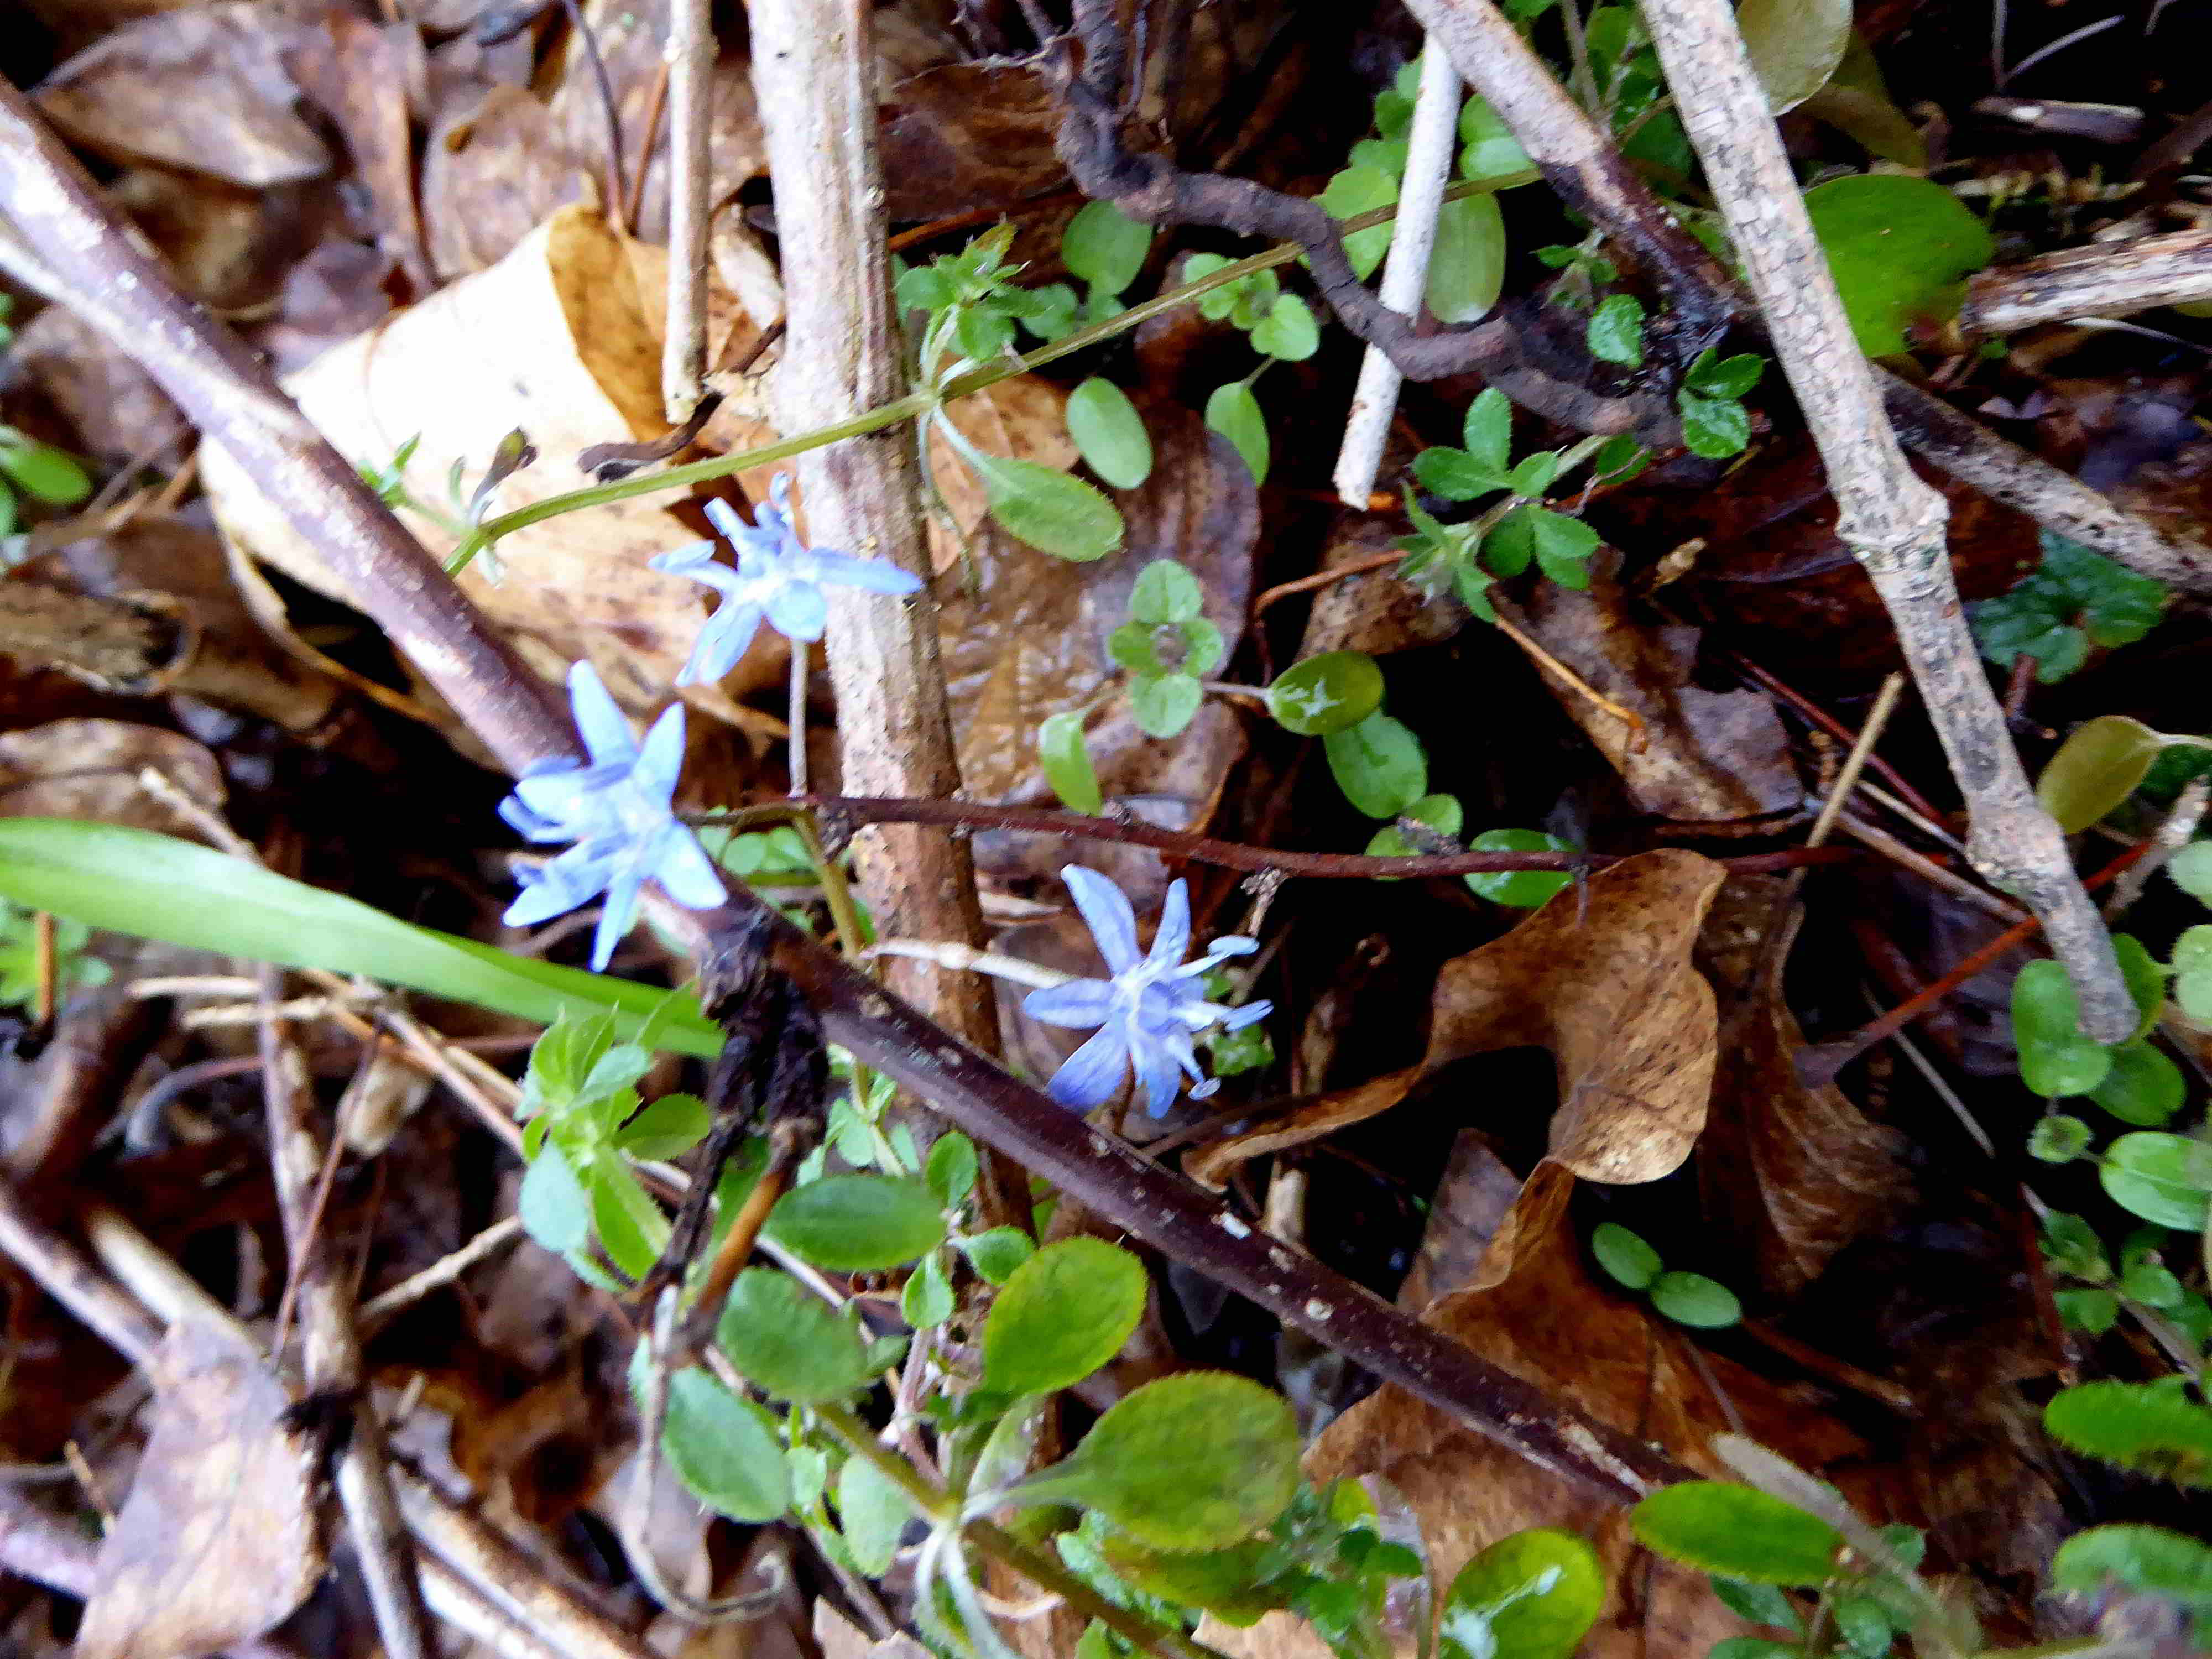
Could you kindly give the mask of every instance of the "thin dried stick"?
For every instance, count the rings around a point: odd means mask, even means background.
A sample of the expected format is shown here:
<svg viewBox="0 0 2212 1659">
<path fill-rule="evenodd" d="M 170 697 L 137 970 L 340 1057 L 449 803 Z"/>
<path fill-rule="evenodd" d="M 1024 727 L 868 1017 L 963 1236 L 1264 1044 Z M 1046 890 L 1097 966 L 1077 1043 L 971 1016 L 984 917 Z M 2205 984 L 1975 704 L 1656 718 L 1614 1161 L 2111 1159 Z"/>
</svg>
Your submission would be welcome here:
<svg viewBox="0 0 2212 1659">
<path fill-rule="evenodd" d="M 1972 277 L 1958 326 L 1968 337 L 2006 334 L 2048 322 L 2086 316 L 2114 317 L 2166 305 L 2212 299 L 2212 231 L 2198 230 L 2066 249 L 1982 272 Z"/>
<path fill-rule="evenodd" d="M 1462 82 L 1442 48 L 1425 49 L 1396 222 L 1378 295 L 1383 307 L 1413 319 L 1419 315 L 1446 184 L 1455 157 Z M 1364 353 L 1333 481 L 1344 504 L 1362 510 L 1368 508 L 1403 378 L 1387 354 L 1370 343 Z"/>
<path fill-rule="evenodd" d="M 370 1335 L 397 1315 L 440 1289 L 458 1280 L 462 1275 L 520 1239 L 524 1234 L 520 1217 L 507 1217 L 483 1230 L 460 1248 L 362 1304 L 356 1322 L 363 1337 Z"/>
<path fill-rule="evenodd" d="M 261 1026 L 260 1047 L 272 1173 L 299 1301 L 305 1379 L 310 1391 L 351 1394 L 363 1385 L 363 1364 L 353 1296 L 316 1236 L 325 1157 L 309 1120 L 314 1093 L 303 1056 L 278 1018 L 270 1018 Z M 356 1411 L 336 1483 L 380 1635 L 392 1659 L 430 1659 L 435 1653 L 410 1540 L 398 1510 L 385 1457 L 381 1422 L 372 1402 L 364 1398 Z M 275 1003 L 283 981 L 279 969 L 263 969 L 264 1001 Z"/>
<path fill-rule="evenodd" d="M 1887 418 L 1869 363 L 1857 347 L 1730 9 L 1723 0 L 1650 0 L 1644 12 L 1682 119 L 1731 231 L 1773 346 L 1821 454 L 1839 510 L 1838 531 L 1880 592 L 1971 814 L 1970 860 L 1995 885 L 2018 893 L 2043 921 L 2047 939 L 2078 992 L 2086 1033 L 2118 1042 L 2137 1020 L 2102 920 L 2083 890 L 2063 836 L 2035 797 L 1968 630 L 1948 563 L 1944 498 L 1911 471 Z"/>
<path fill-rule="evenodd" d="M 709 151 L 712 72 L 716 57 L 709 0 L 672 0 L 664 57 L 669 89 L 669 225 L 667 309 L 662 364 L 663 408 L 668 421 L 679 424 L 689 417 L 706 389 L 708 229 L 712 213 Z M 650 134 L 638 169 L 641 179 L 651 156 Z"/>
<path fill-rule="evenodd" d="M 751 9 L 753 76 L 771 171 L 783 268 L 805 278 L 786 285 L 787 332 L 775 386 L 779 423 L 788 432 L 829 424 L 895 398 L 906 388 L 902 342 L 890 283 L 874 84 L 873 7 L 864 0 L 756 0 Z M 856 793 L 951 798 L 961 791 L 933 604 L 927 592 L 911 600 L 855 593 L 832 603 L 824 650 L 836 700 L 843 787 Z M 802 456 L 797 465 L 810 540 L 872 555 L 930 579 L 915 446 L 904 431 L 885 431 Z M 855 846 L 857 884 L 882 933 L 987 944 L 968 842 L 935 828 L 911 824 L 862 836 Z M 998 1046 L 995 996 L 984 982 L 918 963 L 893 965 L 886 980 L 963 1042 L 988 1053 Z M 1029 1206 L 1020 1173 L 994 1155 L 985 1161 L 981 1201 L 990 1223 L 1029 1227 Z"/>
</svg>

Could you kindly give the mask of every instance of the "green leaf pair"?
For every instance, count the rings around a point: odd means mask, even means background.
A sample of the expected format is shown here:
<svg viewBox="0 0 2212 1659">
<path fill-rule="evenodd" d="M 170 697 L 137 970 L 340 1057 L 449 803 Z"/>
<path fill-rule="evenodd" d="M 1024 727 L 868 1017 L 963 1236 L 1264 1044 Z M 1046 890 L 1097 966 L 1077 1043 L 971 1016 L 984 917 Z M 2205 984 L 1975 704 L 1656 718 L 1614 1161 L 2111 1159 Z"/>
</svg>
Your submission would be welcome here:
<svg viewBox="0 0 2212 1659">
<path fill-rule="evenodd" d="M 1968 607 L 1973 631 L 1985 658 L 2008 670 L 2022 654 L 2034 659 L 2039 682 L 2053 684 L 2081 668 L 2092 647 L 2109 649 L 2138 641 L 2160 621 L 2169 597 L 2166 587 L 2064 538 L 2044 532 L 2041 565 L 2008 593 Z"/>
<path fill-rule="evenodd" d="M 1664 1268 L 1659 1253 L 1643 1238 L 1627 1228 L 1611 1222 L 1601 1224 L 1592 1233 L 1591 1249 L 1601 1267 L 1623 1287 L 1646 1294 L 1656 1311 L 1678 1323 L 1698 1328 L 1722 1328 L 1741 1322 L 1742 1306 L 1735 1293 L 1705 1275 Z"/>
<path fill-rule="evenodd" d="M 1200 679 L 1218 667 L 1225 648 L 1221 631 L 1202 615 L 1203 594 L 1195 577 L 1176 561 L 1156 559 L 1139 573 L 1130 599 L 1130 620 L 1109 637 L 1109 653 L 1132 675 L 1129 693 L 1132 712 L 1140 728 L 1153 737 L 1165 738 L 1178 735 L 1196 714 L 1204 697 Z"/>
<path fill-rule="evenodd" d="M 1398 822 L 1376 831 L 1364 850 L 1369 856 L 1405 856 L 1437 850 L 1460 851 L 1464 811 L 1456 796 L 1431 793 L 1412 802 L 1398 817 Z M 1513 908 L 1537 909 L 1572 883 L 1570 873 L 1543 871 L 1505 871 L 1467 873 L 1462 880 L 1480 896 Z M 1466 851 L 1572 851 L 1571 846 L 1562 839 L 1538 830 L 1496 828 L 1481 833 L 1465 843 Z M 1420 830 L 1409 830 L 1409 823 L 1434 833 L 1416 842 Z"/>
</svg>

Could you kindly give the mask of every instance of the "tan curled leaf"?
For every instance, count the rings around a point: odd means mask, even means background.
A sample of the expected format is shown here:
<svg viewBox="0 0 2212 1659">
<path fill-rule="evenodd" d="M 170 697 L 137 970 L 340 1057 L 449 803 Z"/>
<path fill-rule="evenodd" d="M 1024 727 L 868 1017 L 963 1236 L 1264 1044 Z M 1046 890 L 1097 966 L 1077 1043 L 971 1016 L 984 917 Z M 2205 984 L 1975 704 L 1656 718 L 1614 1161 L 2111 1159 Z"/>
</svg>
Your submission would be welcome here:
<svg viewBox="0 0 2212 1659">
<path fill-rule="evenodd" d="M 149 1442 L 127 1499 L 98 1550 L 94 1594 L 88 1603 L 74 1652 L 81 1659 L 148 1659 L 149 1656 L 200 1654 L 253 1639 L 282 1621 L 303 1601 L 322 1576 L 326 1559 L 317 1518 L 326 1448 L 318 1436 L 291 1425 L 292 1401 L 255 1353 L 228 1330 L 189 1316 L 170 1328 L 155 1368 L 161 1382 Z"/>
</svg>

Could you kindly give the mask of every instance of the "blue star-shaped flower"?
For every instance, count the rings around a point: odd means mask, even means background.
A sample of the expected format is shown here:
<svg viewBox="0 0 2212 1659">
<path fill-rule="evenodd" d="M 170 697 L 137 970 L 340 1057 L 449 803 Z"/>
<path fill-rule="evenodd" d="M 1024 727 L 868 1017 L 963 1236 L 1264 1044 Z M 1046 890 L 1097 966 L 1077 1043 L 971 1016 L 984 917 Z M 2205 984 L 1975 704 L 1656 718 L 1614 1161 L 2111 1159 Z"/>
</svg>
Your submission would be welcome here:
<svg viewBox="0 0 2212 1659">
<path fill-rule="evenodd" d="M 726 597 L 703 627 L 677 684 L 714 683 L 731 672 L 744 653 L 763 617 L 789 640 L 811 641 L 822 638 L 829 612 L 825 585 L 842 585 L 894 596 L 910 593 L 922 587 L 920 577 L 886 562 L 857 558 L 839 551 L 805 547 L 789 521 L 789 474 L 778 474 L 771 486 L 772 504 L 757 507 L 756 524 L 748 526 L 723 501 L 709 501 L 704 508 L 714 527 L 738 552 L 737 569 L 718 562 L 713 540 L 695 543 L 650 559 L 651 568 L 691 579 L 717 589 Z"/>
<path fill-rule="evenodd" d="M 543 867 L 519 872 L 522 891 L 502 917 L 509 926 L 528 926 L 573 910 L 604 891 L 607 897 L 594 935 L 593 969 L 605 969 L 615 945 L 631 928 L 642 884 L 651 878 L 676 902 L 695 910 L 719 905 L 727 896 L 722 879 L 691 830 L 674 817 L 670 804 L 683 759 L 684 718 L 680 704 L 663 712 L 641 744 L 592 666 L 580 661 L 568 678 L 575 724 L 591 757 L 589 765 L 570 759 L 539 763 L 526 771 L 499 809 L 501 817 L 532 842 L 575 842 Z"/>
<path fill-rule="evenodd" d="M 1066 1106 L 1086 1110 L 1113 1098 L 1133 1066 L 1149 1113 L 1157 1118 L 1172 1103 L 1183 1075 L 1193 1080 L 1192 1097 L 1203 1099 L 1218 1089 L 1218 1080 L 1206 1079 L 1194 1055 L 1194 1036 L 1213 1026 L 1232 1032 L 1267 1016 L 1273 1005 L 1262 1000 L 1233 1009 L 1203 999 L 1203 978 L 1224 960 L 1255 951 L 1255 940 L 1236 935 L 1216 939 L 1208 955 L 1184 963 L 1190 933 L 1189 900 L 1184 881 L 1171 884 L 1150 952 L 1139 954 L 1133 906 L 1115 883 L 1093 870 L 1071 865 L 1061 873 L 1113 977 L 1108 980 L 1079 979 L 1028 994 L 1024 1009 L 1042 1023 L 1069 1028 L 1099 1028 L 1058 1070 L 1047 1085 L 1051 1097 Z"/>
</svg>

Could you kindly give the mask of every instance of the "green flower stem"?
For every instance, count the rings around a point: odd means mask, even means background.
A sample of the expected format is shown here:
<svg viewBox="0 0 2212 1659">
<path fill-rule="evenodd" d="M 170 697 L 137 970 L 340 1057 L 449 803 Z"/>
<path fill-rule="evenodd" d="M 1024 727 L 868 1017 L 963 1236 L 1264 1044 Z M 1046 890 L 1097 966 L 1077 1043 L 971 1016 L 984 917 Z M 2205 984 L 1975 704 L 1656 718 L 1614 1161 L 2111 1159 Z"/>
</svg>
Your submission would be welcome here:
<svg viewBox="0 0 2212 1659">
<path fill-rule="evenodd" d="M 756 448 L 550 497 L 488 520 L 461 542 L 447 562 L 447 572 L 457 575 L 480 552 L 509 533 L 565 513 L 707 482 L 888 428 L 1121 334 L 1155 317 L 1261 270 L 1289 263 L 1300 255 L 1297 245 L 1284 242 L 1016 357 L 969 371 L 935 391 L 920 391 L 834 424 Z M 1455 185 L 1445 191 L 1447 199 L 1490 192 L 1536 176 L 1530 173 Z M 1388 222 L 1397 215 L 1395 204 L 1342 220 L 1341 232 L 1348 234 Z"/>
<path fill-rule="evenodd" d="M 1025 1543 L 987 1520 L 971 1519 L 961 1529 L 988 1553 L 1062 1600 L 1079 1614 L 1097 1620 L 1139 1648 L 1165 1659 L 1226 1659 L 1219 1651 L 1182 1633 L 1152 1626 L 1128 1610 L 1112 1605 L 1053 1557 Z M 919 1515 L 937 1525 L 957 1522 L 960 1499 L 931 1484 L 906 1459 L 881 1443 L 864 1423 L 845 1406 L 825 1402 L 808 1408 L 817 1422 L 844 1445 L 849 1455 L 860 1456 L 899 1488 Z"/>
</svg>

